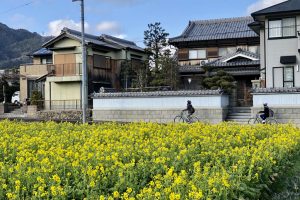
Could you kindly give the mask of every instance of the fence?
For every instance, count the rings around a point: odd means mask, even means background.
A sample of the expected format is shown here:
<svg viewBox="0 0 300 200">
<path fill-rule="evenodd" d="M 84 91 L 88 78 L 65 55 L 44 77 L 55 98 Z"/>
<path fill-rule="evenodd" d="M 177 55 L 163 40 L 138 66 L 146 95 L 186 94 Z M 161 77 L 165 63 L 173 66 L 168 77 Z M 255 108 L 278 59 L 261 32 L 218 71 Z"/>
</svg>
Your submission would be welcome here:
<svg viewBox="0 0 300 200">
<path fill-rule="evenodd" d="M 81 100 L 76 99 L 74 100 L 38 100 L 30 103 L 34 104 L 32 105 L 37 105 L 39 111 L 40 110 L 81 110 Z"/>
</svg>

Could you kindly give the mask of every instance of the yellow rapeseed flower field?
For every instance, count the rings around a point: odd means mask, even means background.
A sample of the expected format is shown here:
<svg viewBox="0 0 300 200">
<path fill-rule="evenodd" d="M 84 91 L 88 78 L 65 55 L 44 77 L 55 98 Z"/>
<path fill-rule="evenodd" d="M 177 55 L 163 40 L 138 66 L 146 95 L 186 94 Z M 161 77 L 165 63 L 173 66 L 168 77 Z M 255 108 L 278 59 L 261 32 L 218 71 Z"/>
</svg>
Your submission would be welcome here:
<svg viewBox="0 0 300 200">
<path fill-rule="evenodd" d="M 0 121 L 0 199 L 127 199 L 131 200 L 138 199 L 220 199 L 224 200 L 242 198 L 257 199 L 262 189 L 270 180 L 271 175 L 281 172 L 290 160 L 300 149 L 300 133 L 298 129 L 290 125 L 260 125 L 254 126 L 230 124 L 207 125 L 203 124 L 172 124 L 162 125 L 151 123 L 118 124 L 112 123 L 97 125 L 82 125 L 66 123 L 57 124 L 53 122 L 43 123 L 29 123 Z"/>
</svg>

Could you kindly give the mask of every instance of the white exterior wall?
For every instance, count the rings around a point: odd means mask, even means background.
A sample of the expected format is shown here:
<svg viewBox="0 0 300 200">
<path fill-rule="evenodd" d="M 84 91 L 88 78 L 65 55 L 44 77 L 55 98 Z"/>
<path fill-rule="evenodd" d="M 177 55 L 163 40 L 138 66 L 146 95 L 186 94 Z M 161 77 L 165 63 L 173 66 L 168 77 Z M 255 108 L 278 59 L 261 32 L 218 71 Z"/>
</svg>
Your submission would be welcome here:
<svg viewBox="0 0 300 200">
<path fill-rule="evenodd" d="M 196 111 L 194 115 L 198 117 L 200 121 L 211 123 L 219 123 L 226 119 L 229 103 L 228 96 L 222 95 L 211 95 L 193 96 L 184 95 L 180 96 L 151 96 L 143 97 L 139 96 L 121 97 L 95 97 L 93 100 L 93 121 L 108 121 L 131 122 L 140 121 L 151 122 L 166 123 L 173 122 L 175 116 L 180 114 L 181 110 L 186 109 L 187 100 L 191 100 Z"/>
<path fill-rule="evenodd" d="M 275 87 L 276 85 L 274 86 L 273 81 L 277 82 L 275 81 L 277 80 L 273 80 L 273 69 L 274 67 L 278 67 L 293 66 L 294 68 L 294 86 L 296 87 L 300 87 L 300 73 L 297 66 L 298 65 L 300 64 L 300 56 L 298 50 L 300 43 L 298 34 L 295 35 L 298 36 L 294 38 L 276 39 L 269 39 L 268 26 L 268 19 L 266 19 L 265 22 L 265 29 L 266 33 L 264 39 L 265 41 L 261 41 L 261 45 L 265 42 L 266 44 L 266 86 L 267 88 L 271 88 Z M 297 58 L 297 63 L 295 64 L 290 65 L 290 64 L 285 65 L 280 63 L 280 57 L 282 56 L 296 56 Z M 261 58 L 262 68 L 264 68 L 264 50 L 263 46 L 261 46 Z M 297 31 L 300 31 L 300 16 L 298 16 L 297 18 L 296 16 Z M 263 39 L 264 34 L 264 30 L 261 30 L 261 39 Z"/>
<path fill-rule="evenodd" d="M 180 110 L 186 108 L 187 100 L 192 100 L 192 105 L 196 108 L 220 108 L 229 106 L 229 101 L 227 96 L 202 96 L 200 97 L 154 97 L 142 98 L 138 97 L 134 98 L 135 97 L 111 98 L 99 98 L 93 99 L 93 106 L 95 110 L 101 109 L 102 110 L 130 110 L 134 109 L 139 110 L 153 110 L 162 109 L 160 110 L 176 109 Z"/>
<path fill-rule="evenodd" d="M 269 107 L 278 107 L 291 106 L 300 107 L 300 93 L 272 93 L 268 94 L 254 94 L 253 97 L 253 107 L 262 107 L 263 103 L 269 103 L 267 104 L 271 106 Z"/>
</svg>

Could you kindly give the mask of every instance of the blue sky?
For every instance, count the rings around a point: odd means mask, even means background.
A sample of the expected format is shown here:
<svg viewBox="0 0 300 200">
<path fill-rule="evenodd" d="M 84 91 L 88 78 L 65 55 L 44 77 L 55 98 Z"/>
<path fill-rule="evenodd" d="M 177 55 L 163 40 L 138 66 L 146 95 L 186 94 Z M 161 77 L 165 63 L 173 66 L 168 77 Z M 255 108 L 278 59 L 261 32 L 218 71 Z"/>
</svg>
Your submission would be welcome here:
<svg viewBox="0 0 300 200">
<path fill-rule="evenodd" d="M 221 18 L 245 16 L 254 11 L 283 1 L 285 0 L 85 0 L 86 31 L 92 34 L 98 35 L 104 33 L 131 40 L 142 46 L 143 37 L 143 33 L 147 28 L 147 24 L 157 22 L 161 22 L 163 28 L 173 37 L 180 35 L 190 20 Z M 80 30 L 80 3 L 69 0 L 1 0 L 0 15 L 0 22 L 5 24 L 12 28 L 23 28 L 32 32 L 36 32 L 42 35 L 57 35 L 64 26 L 71 28 Z"/>
</svg>

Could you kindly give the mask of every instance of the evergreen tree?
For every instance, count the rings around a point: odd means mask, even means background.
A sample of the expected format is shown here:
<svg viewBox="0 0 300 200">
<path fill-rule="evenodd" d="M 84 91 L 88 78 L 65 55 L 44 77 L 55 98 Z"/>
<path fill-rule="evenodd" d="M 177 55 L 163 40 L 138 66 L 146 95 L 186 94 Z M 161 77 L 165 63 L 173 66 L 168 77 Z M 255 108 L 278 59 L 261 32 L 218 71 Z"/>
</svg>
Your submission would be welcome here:
<svg viewBox="0 0 300 200">
<path fill-rule="evenodd" d="M 234 78 L 229 74 L 223 70 L 219 70 L 215 75 L 208 77 L 203 80 L 203 85 L 208 89 L 214 89 L 212 90 L 220 89 L 224 90 L 226 92 L 230 93 L 233 88 L 235 88 L 234 83 Z"/>
<path fill-rule="evenodd" d="M 178 67 L 177 62 L 171 54 L 167 40 L 169 34 L 164 31 L 166 30 L 162 28 L 160 23 L 156 21 L 156 23 L 148 25 L 148 29 L 144 33 L 144 43 L 146 46 L 146 51 L 150 53 L 148 64 L 148 68 L 152 75 L 148 78 L 150 86 L 169 86 L 173 89 L 176 89 L 178 85 Z"/>
</svg>

